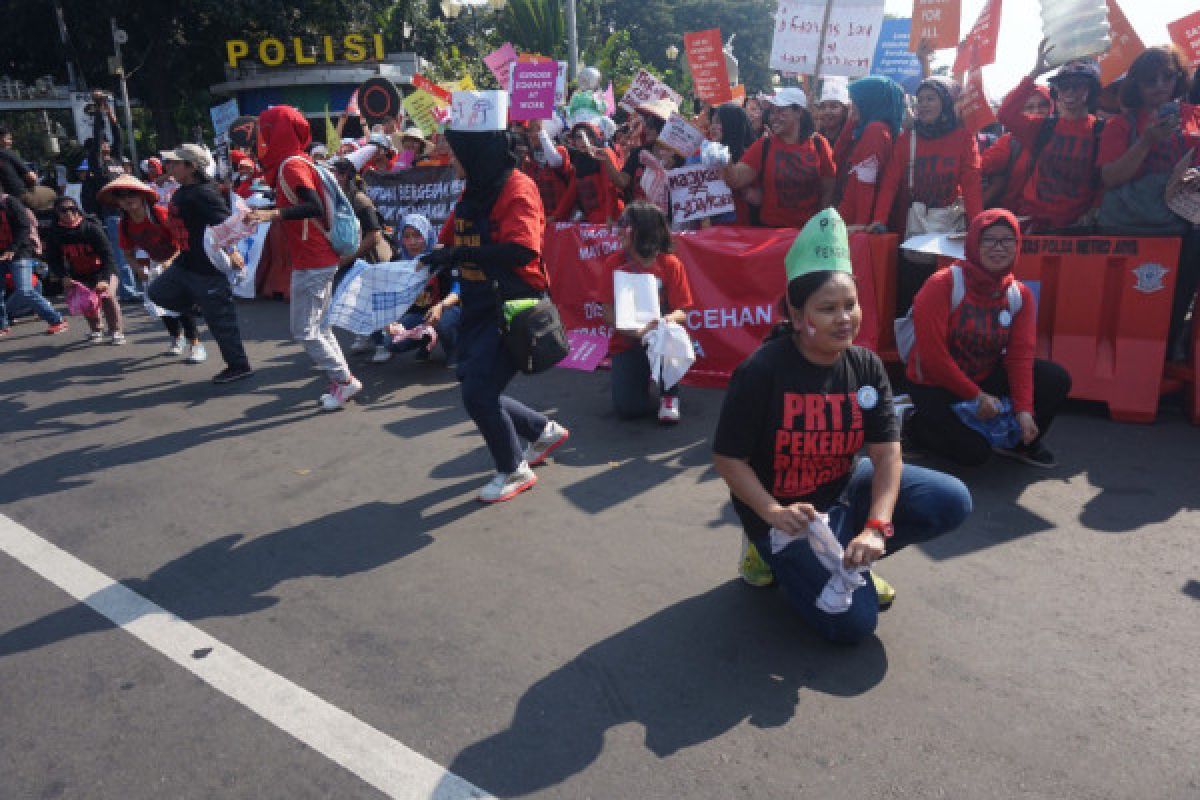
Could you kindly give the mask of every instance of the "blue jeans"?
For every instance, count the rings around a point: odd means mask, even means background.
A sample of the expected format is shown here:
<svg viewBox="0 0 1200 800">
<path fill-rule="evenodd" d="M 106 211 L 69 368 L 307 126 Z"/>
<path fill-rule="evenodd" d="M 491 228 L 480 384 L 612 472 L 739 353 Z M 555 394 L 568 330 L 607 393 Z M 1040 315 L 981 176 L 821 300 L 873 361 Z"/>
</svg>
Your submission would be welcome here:
<svg viewBox="0 0 1200 800">
<path fill-rule="evenodd" d="M 37 262 L 33 259 L 20 259 L 0 263 L 0 285 L 6 272 L 12 275 L 14 290 L 6 305 L 2 288 L 0 288 L 0 328 L 9 327 L 9 306 L 15 316 L 29 308 L 50 325 L 62 323 L 62 317 L 40 293 L 33 288 L 32 280 L 33 270 Z"/>
<path fill-rule="evenodd" d="M 460 381 L 464 407 L 481 432 L 498 471 L 505 474 L 513 472 L 524 458 L 520 438 L 530 443 L 539 437 L 549 422 L 548 418 L 502 393 L 518 370 L 502 342 L 491 288 L 485 285 L 480 288 L 463 287 L 464 308 L 458 342 L 457 376 Z"/>
<path fill-rule="evenodd" d="M 624 352 L 613 354 L 611 358 L 611 391 L 614 410 L 619 418 L 630 419 L 651 415 L 658 409 L 658 400 L 651 394 L 651 368 L 645 348 L 641 346 L 636 346 Z M 678 384 L 670 389 L 661 391 L 662 396 L 678 396 Z"/>
<path fill-rule="evenodd" d="M 107 237 L 113 250 L 117 271 L 119 285 L 117 293 L 120 299 L 130 299 L 141 300 L 143 296 L 143 290 L 139 285 L 130 265 L 126 261 L 119 245 L 119 215 L 104 215 L 103 221 Z"/>
<path fill-rule="evenodd" d="M 873 633 L 877 624 L 878 600 L 872 580 L 855 591 L 851 608 L 843 614 L 829 614 L 817 608 L 815 602 L 831 575 L 818 561 L 806 539 L 800 538 L 773 555 L 766 541 L 757 546 L 790 603 L 812 628 L 829 641 L 848 644 L 857 642 Z M 957 478 L 929 469 L 904 464 L 899 494 L 893 517 L 895 535 L 887 541 L 886 553 L 890 555 L 908 545 L 933 539 L 959 527 L 972 510 L 971 496 L 965 485 Z M 870 508 L 874 469 L 869 459 L 863 458 L 857 465 L 841 500 L 829 509 L 829 525 L 844 546 L 863 530 Z"/>
</svg>

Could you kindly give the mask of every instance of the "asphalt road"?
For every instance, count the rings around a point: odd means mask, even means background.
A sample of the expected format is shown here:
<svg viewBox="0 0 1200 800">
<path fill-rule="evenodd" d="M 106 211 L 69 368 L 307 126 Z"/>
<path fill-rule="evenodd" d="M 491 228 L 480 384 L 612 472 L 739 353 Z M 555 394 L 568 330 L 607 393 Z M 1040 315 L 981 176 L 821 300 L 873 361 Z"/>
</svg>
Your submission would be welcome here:
<svg viewBox="0 0 1200 800">
<path fill-rule="evenodd" d="M 286 307 L 262 301 L 241 308 L 255 378 L 222 388 L 208 382 L 221 363 L 186 366 L 163 354 L 167 340 L 157 323 L 135 314 L 126 348 L 84 345 L 79 329 L 52 339 L 27 320 L 0 344 L 0 498 L 3 514 L 266 668 L 501 798 L 1200 798 L 1200 488 L 1200 432 L 1168 406 L 1154 426 L 1114 425 L 1093 408 L 1076 407 L 1052 431 L 1061 466 L 1047 473 L 1006 462 L 960 473 L 975 493 L 976 512 L 961 531 L 888 559 L 880 568 L 900 594 L 873 639 L 851 649 L 823 644 L 794 619 L 777 592 L 744 587 L 735 577 L 739 532 L 708 453 L 721 393 L 684 389 L 679 427 L 619 423 L 610 412 L 607 375 L 563 371 L 515 381 L 512 392 L 570 426 L 573 437 L 539 473 L 539 486 L 509 504 L 484 508 L 473 499 L 491 467 L 447 369 L 403 359 L 357 369 L 367 388 L 350 410 L 330 415 L 315 410 L 322 382 L 286 334 Z M 374 798 L 382 792 L 200 679 L 6 555 L 0 555 L 0 798 Z"/>
</svg>

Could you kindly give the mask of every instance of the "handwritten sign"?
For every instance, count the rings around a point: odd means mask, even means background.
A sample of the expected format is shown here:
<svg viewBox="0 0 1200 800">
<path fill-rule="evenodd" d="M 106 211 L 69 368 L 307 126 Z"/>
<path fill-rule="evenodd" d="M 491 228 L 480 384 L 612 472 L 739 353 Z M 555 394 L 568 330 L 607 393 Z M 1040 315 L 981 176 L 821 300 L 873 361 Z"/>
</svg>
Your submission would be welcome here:
<svg viewBox="0 0 1200 800">
<path fill-rule="evenodd" d="M 921 66 L 919 60 L 908 49 L 911 25 L 911 19 L 884 19 L 872 64 L 871 74 L 890 78 L 902 86 L 910 93 L 914 93 L 921 76 Z"/>
<path fill-rule="evenodd" d="M 922 39 L 928 40 L 930 46 L 935 50 L 955 47 L 959 42 L 961 19 L 961 0 L 914 0 L 909 48 L 911 52 L 916 52 Z"/>
<path fill-rule="evenodd" d="M 678 108 L 682 100 L 681 96 L 662 81 L 644 69 L 641 69 L 634 78 L 629 88 L 620 101 L 620 106 L 630 113 L 634 112 L 638 107 L 654 100 L 665 98 L 669 100 Z"/>
<path fill-rule="evenodd" d="M 1200 10 L 1168 24 L 1167 28 L 1171 39 L 1180 49 L 1191 66 L 1200 65 Z M 1111 7 L 1110 9 L 1110 25 L 1111 23 Z"/>
<path fill-rule="evenodd" d="M 1107 86 L 1119 78 L 1126 72 L 1133 61 L 1145 48 L 1140 38 L 1115 0 L 1107 0 L 1108 18 L 1111 34 L 1111 46 L 1106 52 L 1098 55 L 1101 71 L 1101 84 Z M 1200 18 L 1200 12 L 1196 16 Z"/>
<path fill-rule="evenodd" d="M 511 87 L 509 65 L 517 60 L 518 54 L 511 43 L 505 42 L 502 46 L 483 58 L 484 62 L 496 79 L 502 90 L 509 91 Z"/>
<path fill-rule="evenodd" d="M 455 91 L 452 100 L 451 125 L 454 130 L 475 132 L 502 131 L 506 129 L 507 122 L 509 95 L 501 91 Z"/>
<path fill-rule="evenodd" d="M 704 133 L 677 113 L 673 113 L 666 122 L 658 137 L 658 141 L 680 154 L 685 159 L 697 153 L 705 140 Z"/>
<path fill-rule="evenodd" d="M 449 103 L 423 89 L 418 89 L 404 99 L 403 106 L 408 116 L 427 136 L 436 133 L 440 125 L 444 123 Z"/>
<path fill-rule="evenodd" d="M 973 28 L 958 48 L 956 58 L 952 70 L 956 74 L 979 68 L 995 62 L 997 41 L 1001 18 L 1001 0 L 988 0 L 982 8 Z"/>
<path fill-rule="evenodd" d="M 668 183 L 673 214 L 673 222 L 677 224 L 730 213 L 735 211 L 733 193 L 721 177 L 720 168 L 716 166 L 694 165 L 667 171 Z"/>
<path fill-rule="evenodd" d="M 514 64 L 511 88 L 511 100 L 510 117 L 514 120 L 543 120 L 550 119 L 554 116 L 555 92 L 557 77 L 557 64 L 552 61 L 535 63 L 518 63 Z"/>
<path fill-rule="evenodd" d="M 822 42 L 822 23 L 825 18 L 826 0 L 780 0 L 775 20 L 775 27 L 769 66 L 790 74 L 811 75 L 815 74 L 860 77 L 868 74 L 882 25 L 884 0 L 828 0 L 833 4 Z M 818 60 L 818 48 L 823 48 Z"/>
<path fill-rule="evenodd" d="M 720 29 L 712 29 L 704 31 L 684 33 L 685 50 L 695 89 L 696 96 L 710 105 L 714 106 L 730 101 L 732 97 Z"/>
</svg>

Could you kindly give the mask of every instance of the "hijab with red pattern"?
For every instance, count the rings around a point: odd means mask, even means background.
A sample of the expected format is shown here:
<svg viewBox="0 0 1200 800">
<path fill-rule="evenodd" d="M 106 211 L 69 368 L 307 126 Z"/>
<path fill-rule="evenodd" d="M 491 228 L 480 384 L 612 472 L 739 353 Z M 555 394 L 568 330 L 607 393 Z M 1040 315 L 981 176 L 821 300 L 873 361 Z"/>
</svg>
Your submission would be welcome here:
<svg viewBox="0 0 1200 800">
<path fill-rule="evenodd" d="M 277 187 L 279 167 L 288 157 L 299 156 L 306 158 L 306 149 L 311 141 L 311 130 L 308 122 L 298 110 L 290 106 L 282 105 L 269 108 L 258 117 L 258 132 L 257 153 L 265 181 L 272 187 Z"/>
</svg>

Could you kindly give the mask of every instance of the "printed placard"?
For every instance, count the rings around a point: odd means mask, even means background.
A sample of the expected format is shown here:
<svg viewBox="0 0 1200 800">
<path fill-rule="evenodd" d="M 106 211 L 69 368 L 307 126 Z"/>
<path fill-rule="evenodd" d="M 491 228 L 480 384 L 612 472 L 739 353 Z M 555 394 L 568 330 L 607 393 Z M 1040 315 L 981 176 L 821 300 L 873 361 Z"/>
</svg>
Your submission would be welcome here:
<svg viewBox="0 0 1200 800">
<path fill-rule="evenodd" d="M 677 113 L 673 113 L 664 126 L 658 137 L 658 141 L 678 153 L 685 158 L 692 156 L 700 149 L 705 139 L 704 133 Z"/>
<path fill-rule="evenodd" d="M 237 98 L 233 98 L 209 109 L 217 141 L 226 141 L 230 129 L 239 116 Z"/>
<path fill-rule="evenodd" d="M 882 23 L 881 31 L 873 60 L 871 74 L 890 78 L 905 88 L 908 92 L 913 93 L 921 75 L 921 65 L 915 55 L 908 49 L 912 19 L 885 19 Z"/>
<path fill-rule="evenodd" d="M 1107 0 L 1111 42 L 1110 48 L 1097 56 L 1101 71 L 1101 83 L 1106 86 L 1117 80 L 1126 72 L 1133 61 L 1145 48 L 1139 36 L 1127 19 L 1116 0 Z"/>
<path fill-rule="evenodd" d="M 975 132 L 997 121 L 995 114 L 986 96 L 983 85 L 982 72 L 979 68 L 971 71 L 963 88 L 962 94 L 958 102 L 960 117 L 966 129 Z"/>
<path fill-rule="evenodd" d="M 514 120 L 550 120 L 554 114 L 556 81 L 558 69 L 554 61 L 532 63 L 514 63 L 512 72 L 510 117 Z"/>
<path fill-rule="evenodd" d="M 735 210 L 733 193 L 721 176 L 720 168 L 716 166 L 694 165 L 667 171 L 673 218 L 673 223 L 677 224 L 730 213 Z"/>
<path fill-rule="evenodd" d="M 509 95 L 504 91 L 457 91 L 453 93 L 450 125 L 454 130 L 475 132 L 502 131 L 506 129 L 507 124 Z"/>
<path fill-rule="evenodd" d="M 833 5 L 826 28 L 819 69 L 821 74 L 860 77 L 869 74 L 883 19 L 884 0 L 829 0 Z M 789 74 L 814 75 L 818 67 L 818 48 L 822 47 L 822 23 L 825 18 L 826 0 L 780 0 L 777 11 L 769 66 Z"/>
<path fill-rule="evenodd" d="M 684 33 L 685 51 L 695 90 L 696 96 L 709 105 L 716 106 L 731 100 L 732 96 L 720 29 L 712 29 L 703 31 Z"/>
<path fill-rule="evenodd" d="M 518 54 L 511 43 L 505 42 L 502 46 L 483 58 L 485 64 L 493 74 L 501 88 L 507 91 L 511 90 L 509 65 L 517 60 Z"/>
<path fill-rule="evenodd" d="M 955 47 L 959 41 L 961 21 L 961 0 L 914 0 L 910 36 L 909 51 L 916 52 L 922 38 L 928 41 L 933 50 Z"/>
<path fill-rule="evenodd" d="M 569 352 L 567 356 L 557 364 L 558 367 L 574 369 L 587 372 L 593 372 L 605 358 L 608 353 L 610 342 L 610 337 L 584 330 L 574 330 L 567 333 Z"/>
<path fill-rule="evenodd" d="M 639 106 L 658 99 L 665 98 L 669 100 L 678 108 L 682 100 L 681 96 L 662 81 L 644 69 L 641 69 L 634 78 L 629 88 L 620 101 L 620 106 L 630 113 L 634 112 Z"/>
<path fill-rule="evenodd" d="M 1001 0 L 988 0 L 982 8 L 973 28 L 958 48 L 952 72 L 956 74 L 979 68 L 995 62 L 998 33 L 1001 22 Z"/>
<path fill-rule="evenodd" d="M 1168 24 L 1167 28 L 1171 39 L 1180 49 L 1191 66 L 1200 65 L 1200 10 Z M 1111 7 L 1110 9 L 1110 24 L 1111 22 Z"/>
</svg>

